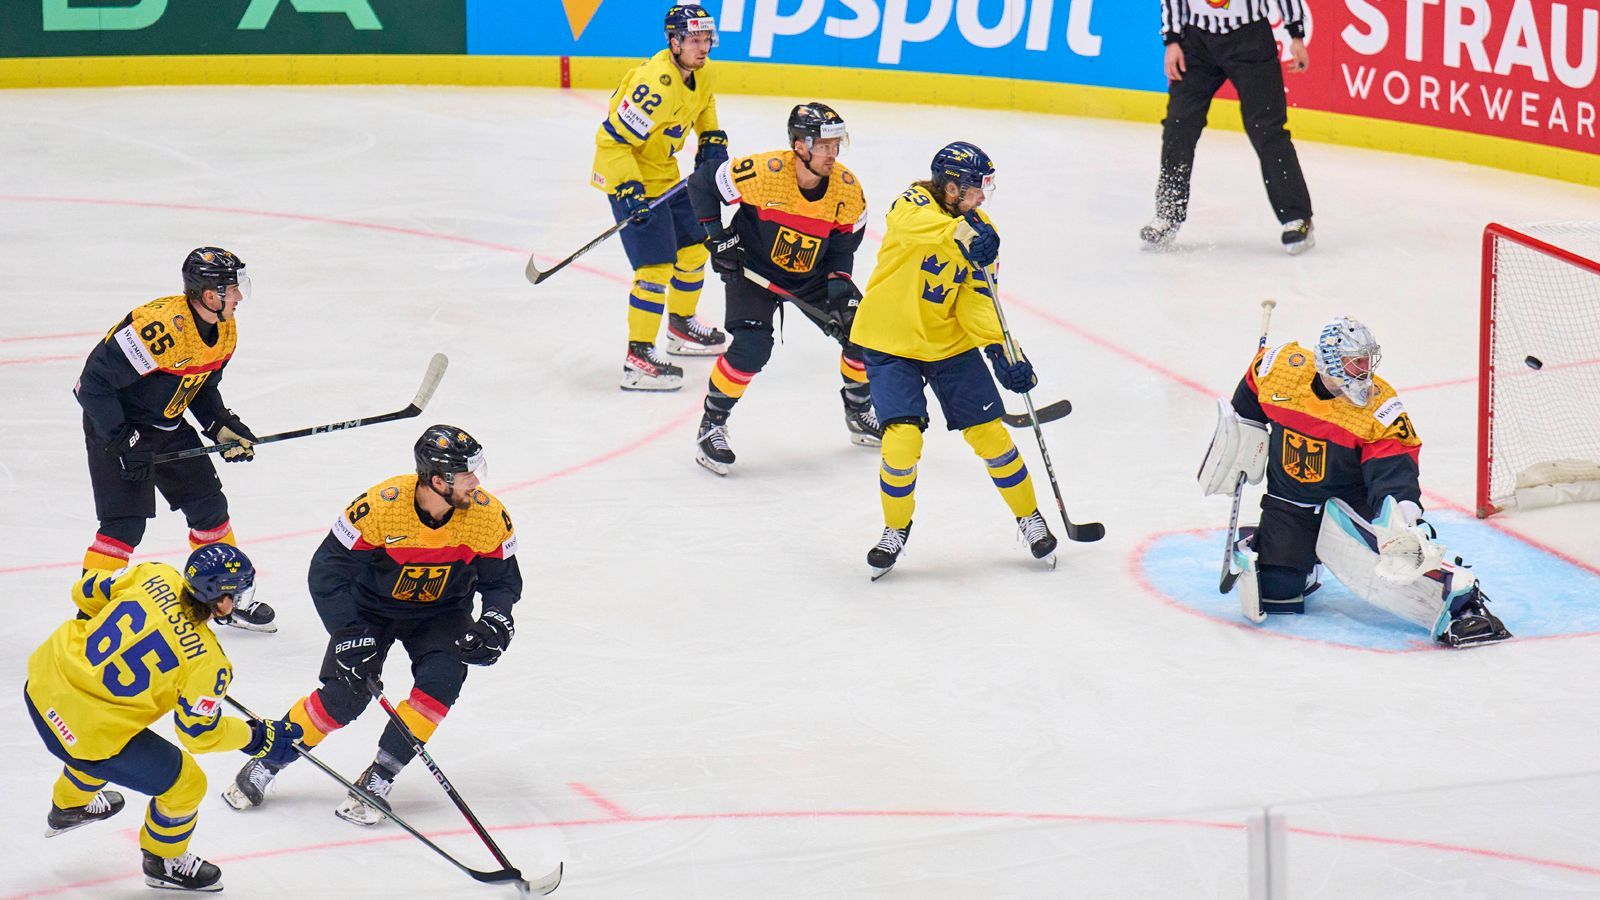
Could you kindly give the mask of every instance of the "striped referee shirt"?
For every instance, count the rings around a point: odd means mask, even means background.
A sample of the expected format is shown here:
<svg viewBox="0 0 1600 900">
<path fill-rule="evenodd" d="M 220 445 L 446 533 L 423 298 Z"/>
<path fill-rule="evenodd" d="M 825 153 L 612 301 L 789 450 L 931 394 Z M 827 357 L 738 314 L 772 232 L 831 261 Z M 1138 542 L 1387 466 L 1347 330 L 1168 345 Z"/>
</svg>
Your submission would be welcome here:
<svg viewBox="0 0 1600 900">
<path fill-rule="evenodd" d="M 1193 26 L 1213 34 L 1225 34 L 1261 19 L 1269 19 L 1276 8 L 1282 10 L 1286 29 L 1292 38 L 1304 38 L 1305 6 L 1304 0 L 1162 0 L 1162 26 L 1164 43 L 1173 43 L 1179 41 L 1185 26 Z"/>
</svg>

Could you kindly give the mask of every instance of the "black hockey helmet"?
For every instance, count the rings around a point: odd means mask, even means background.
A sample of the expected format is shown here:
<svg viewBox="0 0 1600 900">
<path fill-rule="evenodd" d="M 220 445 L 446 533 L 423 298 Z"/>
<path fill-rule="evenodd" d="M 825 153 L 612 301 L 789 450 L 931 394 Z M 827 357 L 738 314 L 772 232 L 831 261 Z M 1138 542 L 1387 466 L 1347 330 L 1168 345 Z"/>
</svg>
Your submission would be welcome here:
<svg viewBox="0 0 1600 900">
<path fill-rule="evenodd" d="M 247 291 L 248 279 L 245 273 L 245 263 L 235 254 L 219 247 L 199 247 L 189 253 L 182 266 L 182 273 L 185 296 L 197 301 L 207 289 L 222 295 L 229 286 L 238 285 L 243 293 Z"/>
<path fill-rule="evenodd" d="M 787 127 L 790 144 L 800 140 L 809 152 L 816 140 L 840 139 L 842 148 L 849 141 L 844 119 L 828 105 L 818 102 L 810 102 L 794 106 L 789 115 Z"/>
<path fill-rule="evenodd" d="M 414 452 L 419 478 L 427 480 L 436 474 L 452 484 L 455 474 L 469 472 L 480 473 L 484 465 L 484 455 L 482 445 L 463 430 L 448 424 L 435 424 L 426 429 L 415 445 Z"/>
<path fill-rule="evenodd" d="M 189 556 L 184 569 L 184 580 L 190 592 L 197 600 L 213 610 L 225 595 L 232 595 L 236 602 L 253 592 L 255 570 L 249 558 L 235 546 L 222 543 L 210 543 L 195 549 Z"/>
</svg>

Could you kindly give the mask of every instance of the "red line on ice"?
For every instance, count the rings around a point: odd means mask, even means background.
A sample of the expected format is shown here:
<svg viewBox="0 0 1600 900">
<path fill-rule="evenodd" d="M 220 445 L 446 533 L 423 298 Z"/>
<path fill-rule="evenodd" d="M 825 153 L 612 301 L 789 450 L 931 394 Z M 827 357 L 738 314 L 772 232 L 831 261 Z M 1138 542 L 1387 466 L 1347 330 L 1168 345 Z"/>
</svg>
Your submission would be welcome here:
<svg viewBox="0 0 1600 900">
<path fill-rule="evenodd" d="M 569 782 L 567 786 L 604 811 L 608 813 L 614 818 L 620 820 L 630 820 L 635 818 L 624 809 L 585 784 L 578 782 Z"/>
</svg>

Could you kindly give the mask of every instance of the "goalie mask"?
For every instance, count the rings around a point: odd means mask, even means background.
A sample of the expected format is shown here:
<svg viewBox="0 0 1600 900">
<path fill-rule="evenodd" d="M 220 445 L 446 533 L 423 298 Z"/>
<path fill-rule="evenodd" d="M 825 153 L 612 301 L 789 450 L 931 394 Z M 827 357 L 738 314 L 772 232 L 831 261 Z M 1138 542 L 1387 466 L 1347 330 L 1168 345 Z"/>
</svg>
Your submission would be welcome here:
<svg viewBox="0 0 1600 900">
<path fill-rule="evenodd" d="M 1316 348 L 1316 368 L 1318 373 L 1334 385 L 1343 396 L 1358 407 L 1366 407 L 1371 397 L 1374 373 L 1381 359 L 1381 348 L 1366 327 L 1356 320 L 1346 317 L 1337 317 L 1321 329 Z"/>
</svg>

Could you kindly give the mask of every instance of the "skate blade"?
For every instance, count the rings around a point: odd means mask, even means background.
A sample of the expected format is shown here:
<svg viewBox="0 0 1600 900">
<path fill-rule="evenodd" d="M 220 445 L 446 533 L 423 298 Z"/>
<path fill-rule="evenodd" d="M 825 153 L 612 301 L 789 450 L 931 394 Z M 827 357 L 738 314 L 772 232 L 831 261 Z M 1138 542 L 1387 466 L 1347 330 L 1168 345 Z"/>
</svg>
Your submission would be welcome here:
<svg viewBox="0 0 1600 900">
<path fill-rule="evenodd" d="M 236 616 L 231 616 L 222 623 L 241 630 L 267 634 L 277 633 L 278 629 L 275 620 L 260 624 L 249 623 Z"/>
<path fill-rule="evenodd" d="M 44 837 L 49 838 L 63 834 L 92 823 L 99 820 L 87 820 L 60 829 L 47 825 Z"/>
<path fill-rule="evenodd" d="M 1035 558 L 1047 569 L 1051 571 L 1055 570 L 1057 566 L 1057 554 L 1053 552 L 1047 556 L 1042 558 Z"/>
<path fill-rule="evenodd" d="M 220 794 L 221 799 L 236 811 L 244 811 L 255 807 L 236 785 L 231 785 Z"/>
<path fill-rule="evenodd" d="M 850 438 L 852 443 L 858 446 L 870 447 L 875 448 L 881 447 L 881 439 L 875 435 L 856 433 L 852 432 Z"/>
<path fill-rule="evenodd" d="M 1291 244 L 1285 246 L 1286 252 L 1292 256 L 1297 256 L 1311 249 L 1315 246 L 1315 237 L 1308 235 L 1305 240 Z"/>
<path fill-rule="evenodd" d="M 703 453 L 698 453 L 695 461 L 704 468 L 720 477 L 724 477 L 728 474 L 730 466 L 727 464 L 719 463 L 709 458 Z"/>
<path fill-rule="evenodd" d="M 666 351 L 670 356 L 685 357 L 700 357 L 719 356 L 725 354 L 727 344 L 713 345 L 703 345 L 695 343 L 672 341 L 668 340 Z"/>
<path fill-rule="evenodd" d="M 223 884 L 220 880 L 212 885 L 195 888 L 189 888 L 147 875 L 145 879 L 146 886 L 153 888 L 183 891 L 218 892 L 223 891 Z"/>
<path fill-rule="evenodd" d="M 675 380 L 652 378 L 647 379 L 642 377 L 630 378 L 625 374 L 620 384 L 621 390 L 638 391 L 663 392 L 679 390 L 682 386 L 682 380 L 680 376 Z"/>
<path fill-rule="evenodd" d="M 374 811 L 368 812 L 365 804 L 358 802 L 348 802 L 334 810 L 334 814 L 345 821 L 364 827 L 371 827 L 376 825 L 385 818 L 381 813 Z M 371 818 L 367 818 L 370 814 Z"/>
<path fill-rule="evenodd" d="M 869 567 L 872 571 L 871 581 L 875 582 L 891 572 L 895 567 L 893 564 L 885 568 L 878 568 L 869 564 Z"/>
</svg>

